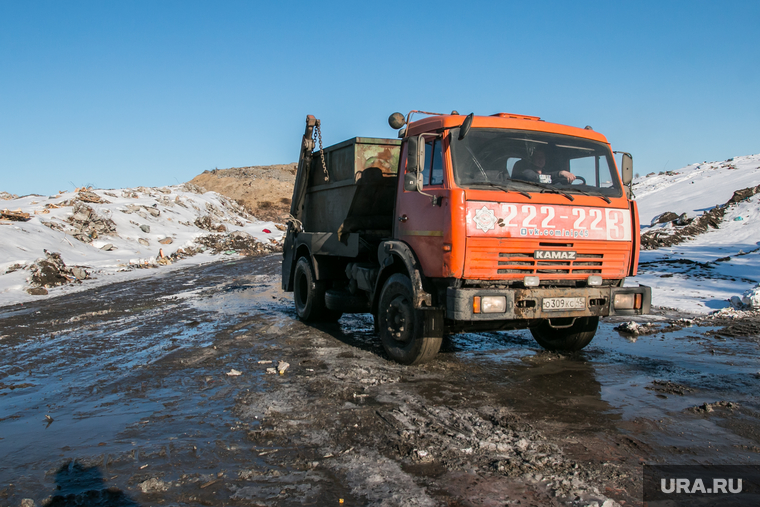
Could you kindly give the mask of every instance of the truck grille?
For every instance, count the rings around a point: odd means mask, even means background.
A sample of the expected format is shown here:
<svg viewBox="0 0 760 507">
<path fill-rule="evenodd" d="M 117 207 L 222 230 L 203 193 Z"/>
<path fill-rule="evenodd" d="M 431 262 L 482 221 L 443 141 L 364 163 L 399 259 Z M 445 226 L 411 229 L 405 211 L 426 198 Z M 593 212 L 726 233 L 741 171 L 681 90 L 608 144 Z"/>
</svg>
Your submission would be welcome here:
<svg viewBox="0 0 760 507">
<path fill-rule="evenodd" d="M 469 237 L 467 241 L 467 250 L 465 264 L 465 278 L 474 279 L 514 279 L 529 275 L 550 275 L 553 279 L 586 277 L 590 275 L 599 275 L 606 279 L 616 279 L 626 276 L 629 262 L 630 242 L 605 242 L 593 241 L 556 244 L 548 244 L 526 239 L 500 238 L 477 238 Z M 575 250 L 576 256 L 575 260 L 561 259 L 534 259 L 534 250 Z"/>
<path fill-rule="evenodd" d="M 601 274 L 602 270 L 604 254 L 577 254 L 576 260 L 534 260 L 534 252 L 499 252 L 499 256 L 497 274 L 519 273 L 524 275 L 533 274 L 567 274 L 576 273 Z"/>
</svg>

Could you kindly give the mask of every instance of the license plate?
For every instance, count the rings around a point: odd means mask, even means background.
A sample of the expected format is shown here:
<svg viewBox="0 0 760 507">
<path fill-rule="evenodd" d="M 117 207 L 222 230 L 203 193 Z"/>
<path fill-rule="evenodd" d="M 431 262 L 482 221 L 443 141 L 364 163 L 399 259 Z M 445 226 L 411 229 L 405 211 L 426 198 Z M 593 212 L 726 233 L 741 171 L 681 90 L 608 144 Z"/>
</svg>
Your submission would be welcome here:
<svg viewBox="0 0 760 507">
<path fill-rule="evenodd" d="M 585 297 L 558 297 L 556 298 L 543 298 L 543 302 L 542 306 L 544 311 L 572 310 L 585 309 Z"/>
</svg>

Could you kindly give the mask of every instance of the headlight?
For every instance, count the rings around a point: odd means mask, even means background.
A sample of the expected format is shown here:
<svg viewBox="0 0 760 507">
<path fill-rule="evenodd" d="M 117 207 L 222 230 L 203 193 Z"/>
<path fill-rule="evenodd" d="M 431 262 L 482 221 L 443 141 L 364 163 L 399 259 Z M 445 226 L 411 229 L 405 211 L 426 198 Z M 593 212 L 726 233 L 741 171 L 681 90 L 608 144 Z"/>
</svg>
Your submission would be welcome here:
<svg viewBox="0 0 760 507">
<path fill-rule="evenodd" d="M 506 297 L 502 296 L 477 296 L 473 298 L 473 313 L 504 313 L 506 310 Z"/>
<path fill-rule="evenodd" d="M 613 303 L 615 309 L 633 309 L 635 304 L 635 294 L 615 294 Z"/>
</svg>

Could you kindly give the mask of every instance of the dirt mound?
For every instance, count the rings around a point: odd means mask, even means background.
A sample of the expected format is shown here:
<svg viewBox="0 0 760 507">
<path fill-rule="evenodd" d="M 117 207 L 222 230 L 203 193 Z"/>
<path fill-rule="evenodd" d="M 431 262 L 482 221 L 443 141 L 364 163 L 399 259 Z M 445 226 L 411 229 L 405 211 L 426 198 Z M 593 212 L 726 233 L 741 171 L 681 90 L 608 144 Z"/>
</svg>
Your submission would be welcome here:
<svg viewBox="0 0 760 507">
<path fill-rule="evenodd" d="M 290 210 L 290 205 L 296 171 L 297 163 L 266 166 L 254 166 L 206 171 L 192 179 L 189 183 L 203 188 L 208 191 L 213 191 L 230 198 L 246 208 L 249 213 L 261 220 L 269 220 L 279 222 L 285 222 Z"/>
</svg>

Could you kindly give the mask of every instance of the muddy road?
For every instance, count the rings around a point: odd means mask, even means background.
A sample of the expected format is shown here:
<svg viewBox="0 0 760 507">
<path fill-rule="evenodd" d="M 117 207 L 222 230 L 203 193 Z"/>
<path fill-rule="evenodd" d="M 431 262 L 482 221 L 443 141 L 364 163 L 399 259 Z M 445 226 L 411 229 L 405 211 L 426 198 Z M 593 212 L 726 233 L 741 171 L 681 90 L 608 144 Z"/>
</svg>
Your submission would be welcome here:
<svg viewBox="0 0 760 507">
<path fill-rule="evenodd" d="M 0 504 L 5 505 L 356 505 L 408 506 L 595 505 L 641 505 L 642 463 L 697 464 L 760 464 L 760 348 L 757 321 L 712 322 L 708 325 L 668 325 L 680 315 L 652 315 L 650 334 L 634 337 L 613 330 L 619 322 L 604 322 L 592 344 L 580 353 L 566 356 L 543 352 L 526 331 L 454 335 L 446 339 L 437 361 L 418 367 L 404 367 L 388 361 L 373 334 L 369 315 L 344 316 L 338 324 L 311 327 L 296 321 L 290 294 L 281 293 L 278 256 L 203 266 L 36 303 L 0 308 Z M 270 373 L 282 360 L 290 365 L 282 374 Z"/>
</svg>

